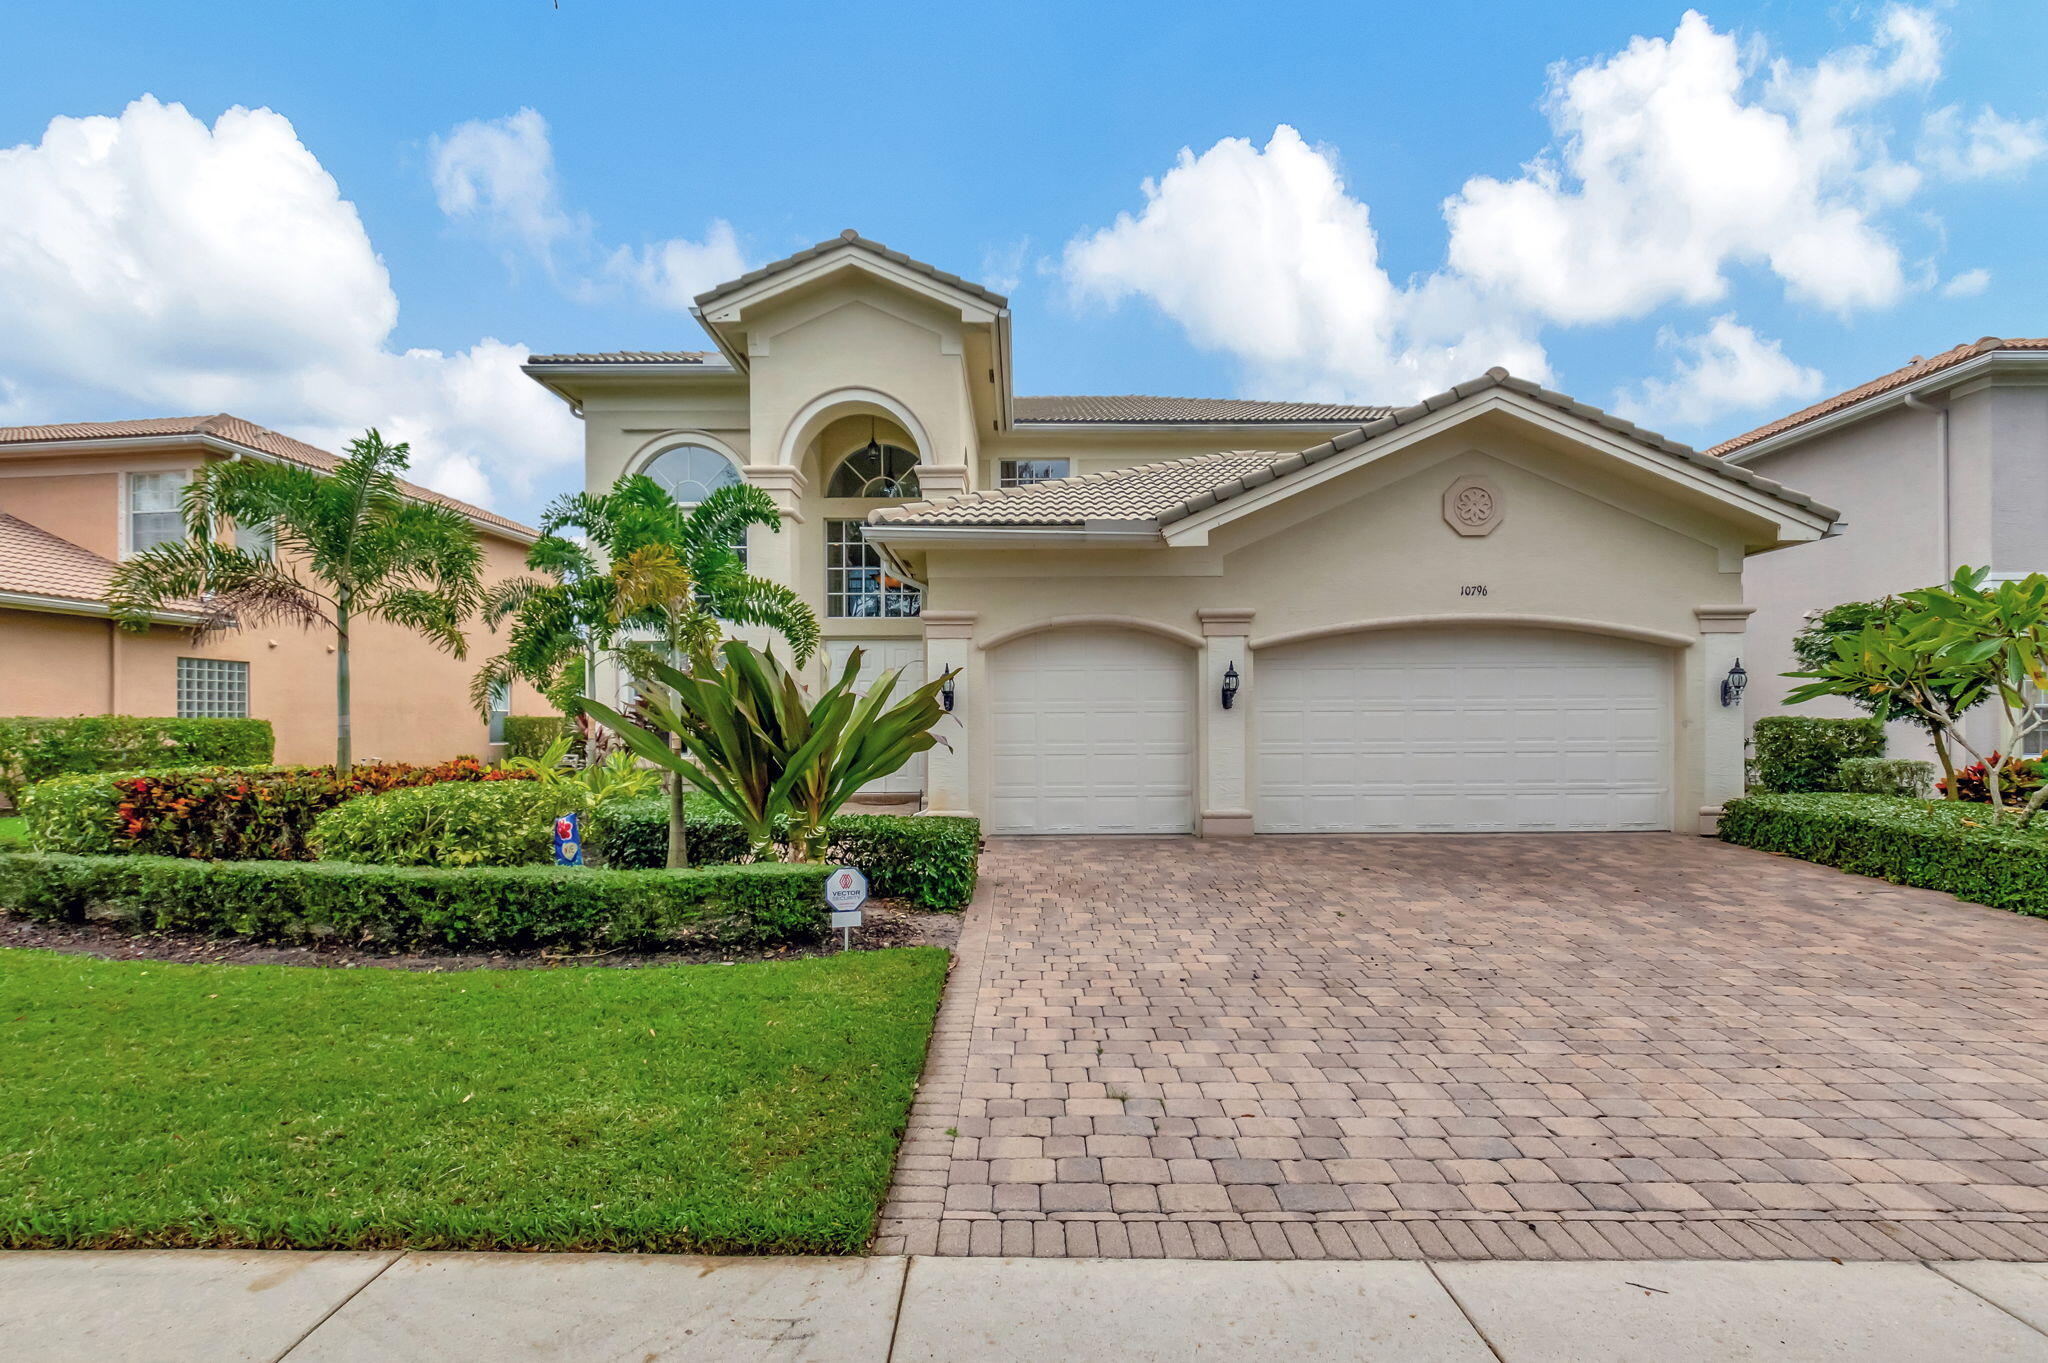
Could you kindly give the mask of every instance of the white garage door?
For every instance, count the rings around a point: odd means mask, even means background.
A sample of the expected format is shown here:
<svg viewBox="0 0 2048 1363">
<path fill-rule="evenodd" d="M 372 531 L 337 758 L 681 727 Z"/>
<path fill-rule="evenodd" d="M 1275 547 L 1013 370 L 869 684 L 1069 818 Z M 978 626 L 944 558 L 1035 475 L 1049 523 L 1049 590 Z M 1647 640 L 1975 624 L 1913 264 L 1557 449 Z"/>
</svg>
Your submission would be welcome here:
<svg viewBox="0 0 2048 1363">
<path fill-rule="evenodd" d="M 924 645 L 921 638 L 827 641 L 826 653 L 831 675 L 836 677 L 855 647 L 862 651 L 861 667 L 856 680 L 856 691 L 861 694 L 886 670 L 902 669 L 891 699 L 898 702 L 925 681 Z M 862 794 L 888 796 L 921 794 L 925 787 L 927 754 L 919 752 L 900 769 L 863 787 Z"/>
<path fill-rule="evenodd" d="M 1259 652 L 1254 677 L 1256 825 L 1261 832 L 1642 830 L 1670 828 L 1671 673 L 1668 652 L 1656 646 L 1594 635 L 1522 630 L 1366 632 Z"/>
<path fill-rule="evenodd" d="M 1188 649 L 1152 635 L 1114 630 L 1081 630 L 1036 634 L 997 648 L 990 655 L 993 757 L 989 828 L 996 833 L 1183 833 L 1192 829 L 1194 654 Z"/>
</svg>

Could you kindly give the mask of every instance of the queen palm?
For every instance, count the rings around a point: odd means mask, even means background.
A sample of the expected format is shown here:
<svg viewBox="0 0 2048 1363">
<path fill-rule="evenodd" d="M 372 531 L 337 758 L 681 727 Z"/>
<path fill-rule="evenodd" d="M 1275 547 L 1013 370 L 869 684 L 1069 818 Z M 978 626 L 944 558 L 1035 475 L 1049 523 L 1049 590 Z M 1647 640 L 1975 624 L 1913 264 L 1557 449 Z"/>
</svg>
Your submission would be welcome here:
<svg viewBox="0 0 2048 1363">
<path fill-rule="evenodd" d="M 817 649 L 821 632 L 814 612 L 791 588 L 748 573 L 739 545 L 749 526 L 760 525 L 779 534 L 782 520 L 768 494 L 746 483 L 719 488 L 686 509 L 652 478 L 636 475 L 622 479 L 607 493 L 566 495 L 549 506 L 527 567 L 542 576 L 511 579 L 487 593 L 483 615 L 495 627 L 510 618 L 507 648 L 479 669 L 471 695 L 481 709 L 495 690 L 515 680 L 528 680 L 564 712 L 574 712 L 601 654 L 617 652 L 635 675 L 647 675 L 651 662 L 706 664 L 729 624 L 770 628 L 784 637 L 800 667 Z M 684 785 L 671 779 L 669 865 L 685 865 Z"/>
<path fill-rule="evenodd" d="M 461 512 L 406 495 L 398 477 L 410 458 L 407 444 L 387 445 L 375 428 L 348 445 L 346 457 L 329 473 L 293 464 L 238 460 L 209 463 L 180 495 L 188 537 L 154 546 L 119 565 L 106 600 L 125 629 L 146 630 L 155 611 L 173 603 L 201 603 L 197 637 L 277 622 L 335 633 L 336 763 L 344 769 L 352 764 L 351 678 L 353 630 L 359 620 L 382 620 L 413 630 L 460 659 L 467 650 L 461 626 L 482 599 L 483 553 L 476 528 Z M 231 525 L 266 543 L 259 550 L 225 542 L 224 533 Z"/>
</svg>

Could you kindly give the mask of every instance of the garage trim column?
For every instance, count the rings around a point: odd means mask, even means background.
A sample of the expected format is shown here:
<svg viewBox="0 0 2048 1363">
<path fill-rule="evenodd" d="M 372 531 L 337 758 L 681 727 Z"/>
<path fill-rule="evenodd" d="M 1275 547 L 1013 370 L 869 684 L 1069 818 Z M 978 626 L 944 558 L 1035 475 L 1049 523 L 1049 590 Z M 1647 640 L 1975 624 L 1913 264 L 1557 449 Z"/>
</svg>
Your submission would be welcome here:
<svg viewBox="0 0 2048 1363">
<path fill-rule="evenodd" d="M 1698 832 L 1702 835 L 1716 835 L 1724 801 L 1740 797 L 1745 787 L 1745 724 L 1741 704 L 1723 706 L 1721 694 L 1722 683 L 1741 656 L 1748 618 L 1756 608 L 1748 605 L 1702 605 L 1694 608 L 1700 635 L 1700 681 L 1696 703 L 1701 707 L 1703 744 L 1702 803 L 1698 815 Z"/>
<path fill-rule="evenodd" d="M 1198 609 L 1203 641 L 1200 657 L 1200 684 L 1196 694 L 1198 748 L 1202 755 L 1198 797 L 1200 812 L 1196 830 L 1202 838 L 1251 836 L 1255 819 L 1249 805 L 1249 771 L 1248 712 L 1254 679 L 1249 641 L 1254 613 L 1251 609 Z M 1234 665 L 1240 685 L 1232 708 L 1224 710 L 1221 698 L 1225 674 Z"/>
<path fill-rule="evenodd" d="M 953 711 L 942 718 L 932 731 L 941 742 L 928 751 L 924 814 L 971 817 L 969 717 L 979 703 L 977 679 L 968 670 L 976 613 L 961 611 L 927 611 L 922 615 L 927 679 L 934 679 L 946 670 L 959 669 L 960 675 L 955 680 L 955 705 Z"/>
</svg>

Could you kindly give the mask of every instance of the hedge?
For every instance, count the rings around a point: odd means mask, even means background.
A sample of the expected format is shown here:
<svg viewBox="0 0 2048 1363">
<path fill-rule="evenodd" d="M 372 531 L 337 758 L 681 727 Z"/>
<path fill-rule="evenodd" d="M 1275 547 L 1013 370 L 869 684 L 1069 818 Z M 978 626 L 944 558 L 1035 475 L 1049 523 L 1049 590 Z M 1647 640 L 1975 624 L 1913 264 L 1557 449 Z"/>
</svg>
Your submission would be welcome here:
<svg viewBox="0 0 2048 1363">
<path fill-rule="evenodd" d="M 0 908 L 43 921 L 115 920 L 138 932 L 175 931 L 300 943 L 337 940 L 401 947 L 513 949 L 562 944 L 594 948 L 751 947 L 815 939 L 826 921 L 823 892 L 827 867 L 778 863 L 656 872 L 522 867 L 482 868 L 391 867 L 332 862 L 209 862 L 138 855 L 96 856 L 0 853 Z"/>
<path fill-rule="evenodd" d="M 560 738 L 574 733 L 572 721 L 558 715 L 545 716 L 507 716 L 503 722 L 503 739 L 506 758 L 522 757 L 536 759 L 542 757 L 549 746 Z"/>
<path fill-rule="evenodd" d="M 1846 759 L 1883 756 L 1885 747 L 1884 723 L 1873 718 L 1831 719 L 1776 715 L 1759 719 L 1753 729 L 1753 774 L 1756 787 L 1769 792 L 1818 792 L 1832 789 L 1837 768 Z"/>
<path fill-rule="evenodd" d="M 2048 817 L 2038 820 L 2026 830 L 1989 826 L 1984 807 L 1871 795 L 1831 794 L 1762 794 L 1728 802 L 1719 820 L 1719 836 L 1727 842 L 1780 853 L 1901 884 L 1945 892 L 1963 899 L 2036 916 L 2048 916 Z"/>
<path fill-rule="evenodd" d="M 204 765 L 266 766 L 274 759 L 274 736 L 269 720 L 218 718 L 191 719 L 100 715 L 64 718 L 0 717 L 0 796 L 15 804 L 30 785 L 62 775 L 133 769 Z"/>
<path fill-rule="evenodd" d="M 1837 769 L 1832 782 L 1832 789 L 1846 793 L 1902 796 L 1924 799 L 1932 795 L 1935 781 L 1933 763 L 1919 760 L 1867 757 L 1845 759 Z"/>
<path fill-rule="evenodd" d="M 308 840 L 318 815 L 355 796 L 433 783 L 531 779 L 525 775 L 486 768 L 471 756 L 428 766 L 394 763 L 361 763 L 340 776 L 332 766 L 256 768 L 190 767 L 58 777 L 29 789 L 22 805 L 32 843 L 38 850 L 82 854 L 129 852 L 241 860 L 311 860 Z"/>
<path fill-rule="evenodd" d="M 588 808 L 589 796 L 580 786 L 527 781 L 447 782 L 361 796 L 325 811 L 314 822 L 309 844 L 318 859 L 387 865 L 494 866 L 546 865 L 553 861 L 553 821 L 563 813 Z"/>
<path fill-rule="evenodd" d="M 831 863 L 856 866 L 868 877 L 871 893 L 878 898 L 901 899 L 927 910 L 957 910 L 969 903 L 977 880 L 981 833 L 978 819 L 950 816 L 844 815 L 829 822 L 832 839 L 828 853 Z M 585 848 L 605 865 L 617 868 L 650 868 L 665 865 L 669 812 L 664 798 L 609 801 L 585 816 Z M 686 828 L 690 861 L 697 866 L 737 862 L 748 853 L 742 826 L 722 812 L 693 800 Z"/>
</svg>

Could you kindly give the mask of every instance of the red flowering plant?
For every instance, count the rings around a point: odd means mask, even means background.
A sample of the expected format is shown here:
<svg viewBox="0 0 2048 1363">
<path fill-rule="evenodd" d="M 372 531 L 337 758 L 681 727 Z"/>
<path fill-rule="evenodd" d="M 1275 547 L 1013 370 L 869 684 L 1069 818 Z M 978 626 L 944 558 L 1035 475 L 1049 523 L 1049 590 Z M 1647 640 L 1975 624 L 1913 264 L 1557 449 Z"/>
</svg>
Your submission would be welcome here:
<svg viewBox="0 0 2048 1363">
<path fill-rule="evenodd" d="M 523 779 L 523 774 L 487 768 L 474 757 L 461 757 L 437 764 L 366 763 L 340 774 L 334 766 L 249 769 L 207 768 L 153 773 L 117 780 L 119 839 L 132 852 L 220 860 L 312 860 L 308 837 L 318 815 L 355 796 L 442 782 Z"/>
<path fill-rule="evenodd" d="M 2007 758 L 1994 751 L 1988 762 L 1997 766 L 1999 775 L 1999 793 L 2005 806 L 2025 806 L 2048 777 L 2041 761 L 2024 758 Z M 1953 798 L 1966 802 L 1989 803 L 1991 799 L 1986 760 L 1958 769 L 1955 777 Z M 1936 789 L 1944 796 L 1950 796 L 1950 782 L 1945 778 L 1936 782 Z"/>
</svg>

